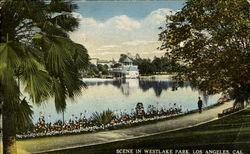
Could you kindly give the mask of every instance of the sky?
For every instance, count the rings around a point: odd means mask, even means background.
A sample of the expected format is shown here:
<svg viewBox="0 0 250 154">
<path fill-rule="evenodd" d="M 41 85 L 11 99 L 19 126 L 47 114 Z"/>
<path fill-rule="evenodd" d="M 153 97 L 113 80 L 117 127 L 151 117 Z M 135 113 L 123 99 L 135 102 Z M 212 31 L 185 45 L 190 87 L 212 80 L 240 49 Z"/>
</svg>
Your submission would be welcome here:
<svg viewBox="0 0 250 154">
<path fill-rule="evenodd" d="M 155 56 L 163 56 L 165 51 L 161 51 L 156 48 L 160 46 L 158 39 L 158 35 L 160 32 L 159 27 L 164 25 L 165 21 L 165 16 L 173 14 L 184 6 L 184 1 L 180 0 L 169 0 L 167 1 L 81 1 L 73 2 L 78 5 L 78 9 L 73 12 L 74 16 L 79 19 L 80 25 L 78 29 L 70 34 L 72 40 L 85 46 L 86 47 L 91 58 L 97 58 L 105 60 L 119 59 L 120 54 L 130 54 L 133 56 L 138 53 L 143 58 L 152 58 Z"/>
</svg>

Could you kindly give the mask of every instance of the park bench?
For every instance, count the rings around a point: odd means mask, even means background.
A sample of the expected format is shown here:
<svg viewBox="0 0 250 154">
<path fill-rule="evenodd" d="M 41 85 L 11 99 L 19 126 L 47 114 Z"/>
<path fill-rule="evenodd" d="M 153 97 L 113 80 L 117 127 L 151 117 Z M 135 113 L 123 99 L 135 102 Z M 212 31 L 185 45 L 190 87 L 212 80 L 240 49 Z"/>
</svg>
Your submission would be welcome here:
<svg viewBox="0 0 250 154">
<path fill-rule="evenodd" d="M 218 117 L 222 117 L 229 114 L 236 112 L 242 109 L 244 109 L 244 106 L 237 106 L 235 107 L 231 107 L 223 110 L 221 114 L 220 112 L 218 115 Z"/>
</svg>

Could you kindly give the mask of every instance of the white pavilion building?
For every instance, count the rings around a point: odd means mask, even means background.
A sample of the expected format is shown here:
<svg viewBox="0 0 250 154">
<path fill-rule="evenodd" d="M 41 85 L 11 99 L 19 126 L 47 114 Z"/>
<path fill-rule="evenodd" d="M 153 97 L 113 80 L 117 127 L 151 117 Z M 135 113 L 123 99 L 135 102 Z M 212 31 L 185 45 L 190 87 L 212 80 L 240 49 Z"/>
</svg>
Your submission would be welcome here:
<svg viewBox="0 0 250 154">
<path fill-rule="evenodd" d="M 111 75 L 112 73 L 113 77 L 118 78 L 125 78 L 129 79 L 134 78 L 138 78 L 139 76 L 139 70 L 137 65 L 133 65 L 133 61 L 130 58 L 126 57 L 122 62 L 122 66 L 118 68 L 113 69 L 111 72 Z"/>
</svg>

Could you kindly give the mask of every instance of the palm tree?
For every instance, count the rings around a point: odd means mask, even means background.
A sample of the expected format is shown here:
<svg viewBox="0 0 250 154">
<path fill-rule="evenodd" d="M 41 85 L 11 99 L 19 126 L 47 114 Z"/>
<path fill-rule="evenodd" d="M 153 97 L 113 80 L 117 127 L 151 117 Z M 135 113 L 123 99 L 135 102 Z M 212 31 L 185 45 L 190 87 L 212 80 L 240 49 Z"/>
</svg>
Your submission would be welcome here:
<svg viewBox="0 0 250 154">
<path fill-rule="evenodd" d="M 54 96 L 57 113 L 65 110 L 66 106 L 66 97 L 72 98 L 76 95 L 80 94 L 81 88 L 86 86 L 80 79 L 80 70 L 84 70 L 88 64 L 88 56 L 86 48 L 79 44 L 74 43 L 69 37 L 67 32 L 75 30 L 78 25 L 78 21 L 70 14 L 76 7 L 76 5 L 59 0 L 44 1 L 40 0 L 34 1 L 15 1 L 9 0 L 1 3 L 1 9 L 2 21 L 0 42 L 0 102 L 2 103 L 3 125 L 3 153 L 16 153 L 15 138 L 17 129 L 20 125 L 18 117 L 22 117 L 27 121 L 23 123 L 29 124 L 29 120 L 32 114 L 30 107 L 26 101 L 21 99 L 20 82 L 25 88 L 25 92 L 27 92 L 34 103 L 40 103 L 49 98 Z"/>
</svg>

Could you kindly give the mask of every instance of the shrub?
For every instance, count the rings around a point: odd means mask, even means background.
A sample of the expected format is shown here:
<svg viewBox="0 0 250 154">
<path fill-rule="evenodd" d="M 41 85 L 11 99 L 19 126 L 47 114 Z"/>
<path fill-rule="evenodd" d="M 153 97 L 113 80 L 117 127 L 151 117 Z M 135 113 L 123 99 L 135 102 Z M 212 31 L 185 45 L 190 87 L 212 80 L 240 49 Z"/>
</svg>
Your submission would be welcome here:
<svg viewBox="0 0 250 154">
<path fill-rule="evenodd" d="M 111 120 L 115 118 L 115 116 L 113 112 L 114 111 L 112 111 L 108 109 L 109 110 L 104 111 L 100 113 L 97 112 L 93 113 L 93 118 L 97 125 L 99 126 L 103 124 L 104 125 L 108 124 Z"/>
</svg>

